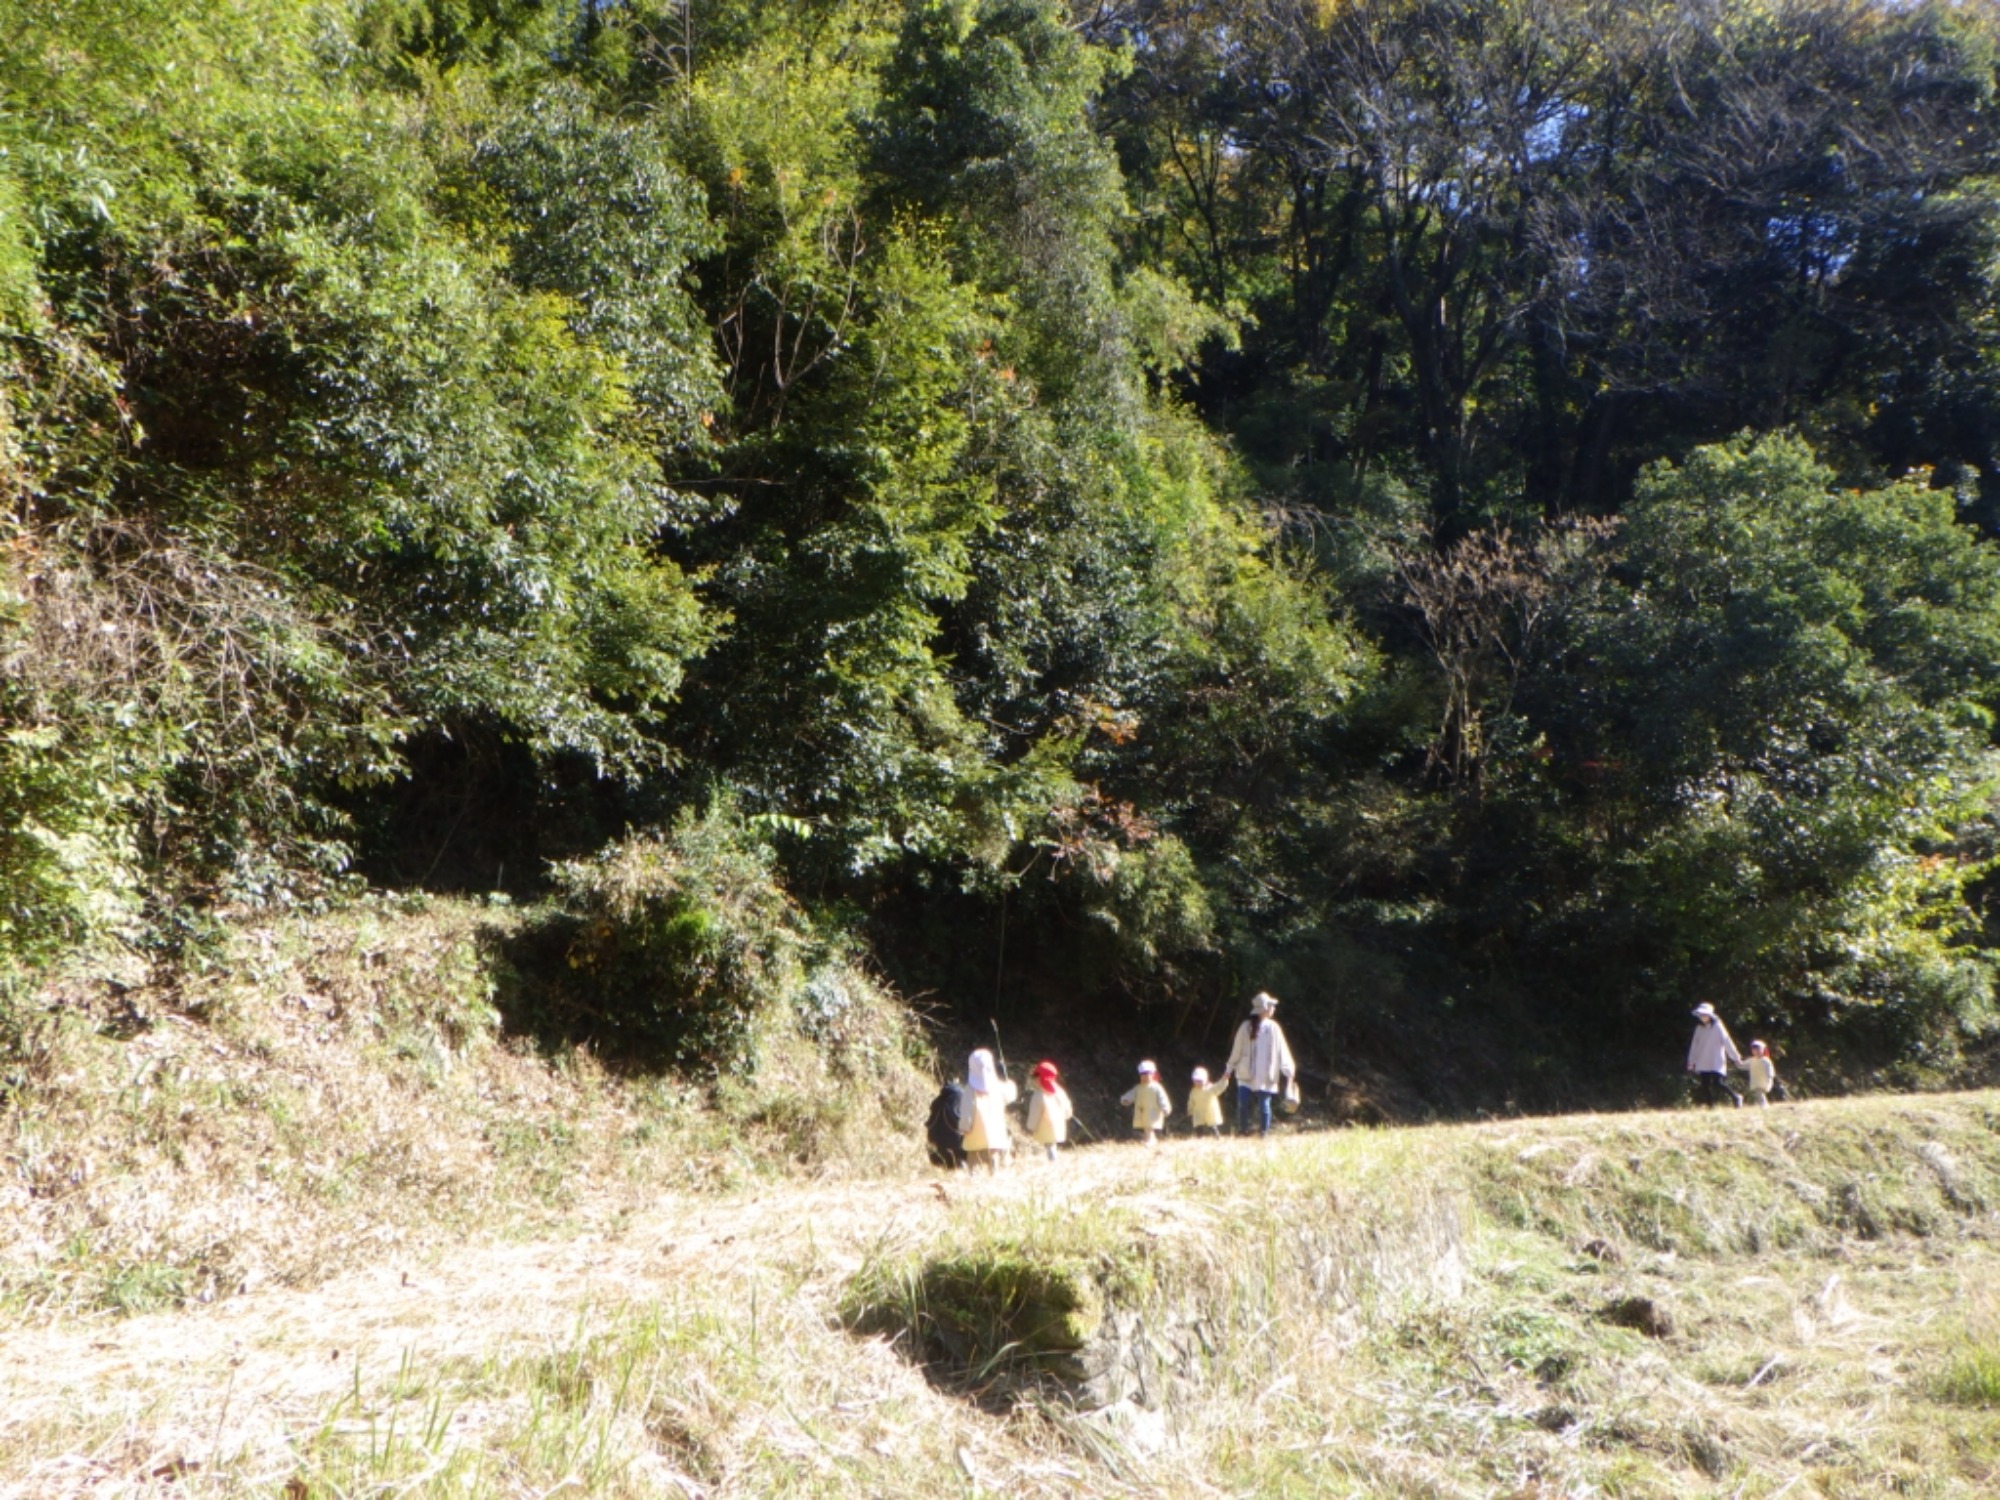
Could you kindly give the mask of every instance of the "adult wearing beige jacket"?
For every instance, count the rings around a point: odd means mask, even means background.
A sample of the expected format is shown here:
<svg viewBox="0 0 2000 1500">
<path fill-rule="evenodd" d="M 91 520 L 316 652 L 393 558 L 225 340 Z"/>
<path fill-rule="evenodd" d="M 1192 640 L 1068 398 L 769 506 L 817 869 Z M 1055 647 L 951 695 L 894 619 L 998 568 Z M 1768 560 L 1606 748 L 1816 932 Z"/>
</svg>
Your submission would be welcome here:
<svg viewBox="0 0 2000 1500">
<path fill-rule="evenodd" d="M 1251 1016 L 1237 1028 L 1224 1075 L 1237 1083 L 1237 1122 L 1239 1133 L 1248 1131 L 1250 1119 L 1256 1118 L 1259 1135 L 1269 1135 L 1273 1104 L 1295 1077 L 1296 1067 L 1286 1039 L 1274 1016 L 1278 999 L 1262 991 L 1251 1000 Z"/>
</svg>

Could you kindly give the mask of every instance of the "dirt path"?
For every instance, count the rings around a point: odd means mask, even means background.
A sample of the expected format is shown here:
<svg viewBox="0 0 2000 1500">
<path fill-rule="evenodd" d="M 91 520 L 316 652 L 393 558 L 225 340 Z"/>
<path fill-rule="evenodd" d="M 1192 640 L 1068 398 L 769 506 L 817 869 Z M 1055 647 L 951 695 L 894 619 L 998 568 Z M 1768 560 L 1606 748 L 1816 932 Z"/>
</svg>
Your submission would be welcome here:
<svg viewBox="0 0 2000 1500">
<path fill-rule="evenodd" d="M 739 1198 L 667 1197 L 636 1211 L 605 1205 L 596 1226 L 563 1240 L 436 1247 L 341 1276 L 310 1290 L 269 1287 L 205 1307 L 121 1319 L 62 1320 L 0 1339 L 0 1497 L 126 1492 L 226 1455 L 265 1450 L 322 1421 L 347 1393 L 390 1375 L 403 1363 L 493 1357 L 565 1346 L 587 1309 L 614 1309 L 667 1297 L 693 1277 L 712 1281 L 778 1265 L 802 1266 L 811 1281 L 843 1280 L 871 1253 L 895 1253 L 940 1233 L 952 1206 L 1038 1197 L 1148 1198 L 1169 1185 L 1179 1150 L 1236 1150 L 1230 1145 L 1177 1143 L 1147 1157 L 1119 1148 L 1073 1152 L 1057 1171 L 1029 1158 L 996 1179 L 920 1175 L 895 1181 L 771 1186 Z M 47 1436 L 57 1430 L 95 1435 L 92 1450 L 49 1459 Z M 3 1455 L 43 1453 L 25 1472 Z"/>
</svg>

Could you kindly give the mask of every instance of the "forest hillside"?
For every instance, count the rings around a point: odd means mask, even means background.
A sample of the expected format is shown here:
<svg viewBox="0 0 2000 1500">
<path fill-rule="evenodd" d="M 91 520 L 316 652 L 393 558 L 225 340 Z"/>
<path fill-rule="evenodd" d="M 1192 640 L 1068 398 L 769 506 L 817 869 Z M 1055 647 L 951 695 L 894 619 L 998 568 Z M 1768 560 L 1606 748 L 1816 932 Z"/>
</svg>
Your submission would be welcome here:
<svg viewBox="0 0 2000 1500">
<path fill-rule="evenodd" d="M 798 1495 L 1976 1496 L 1996 1486 L 1998 1127 L 2000 1063 L 2000 0 L 0 0 L 0 1378 L 0 1495 Z M 1119 1142 L 1134 1063 L 1217 1069 L 1253 992 L 1277 994 L 1306 1097 L 1272 1138 Z M 925 1108 L 970 1046 L 1059 1062 L 1079 1109 L 1073 1146 L 976 1178 L 923 1164 Z M 1795 1101 L 1766 1110 L 1681 1109 L 1692 1005 L 1771 1045 Z"/>
<path fill-rule="evenodd" d="M 112 1028 L 209 1023 L 200 1003 L 260 930 L 461 901 L 508 916 L 491 959 L 513 1033 L 722 1100 L 778 1070 L 773 1036 L 834 1050 L 903 1000 L 901 1059 L 993 1036 L 1122 1072 L 1138 1054 L 1214 1066 L 1251 991 L 1277 993 L 1318 1112 L 1359 1119 L 1671 1100 L 1695 1000 L 1770 1043 L 1803 1093 L 1974 1080 L 1995 1066 L 1995 715 L 2000 689 L 2000 9 L 1980 0 L 400 0 L 0 0 L 0 1047 L 21 1079 L 52 1015 Z"/>
</svg>

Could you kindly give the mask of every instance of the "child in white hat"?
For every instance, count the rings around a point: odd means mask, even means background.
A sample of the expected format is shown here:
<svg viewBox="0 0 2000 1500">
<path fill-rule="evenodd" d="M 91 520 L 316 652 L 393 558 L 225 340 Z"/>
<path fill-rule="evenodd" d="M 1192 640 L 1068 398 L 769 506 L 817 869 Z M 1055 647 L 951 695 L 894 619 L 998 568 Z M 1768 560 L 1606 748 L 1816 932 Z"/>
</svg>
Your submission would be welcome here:
<svg viewBox="0 0 2000 1500">
<path fill-rule="evenodd" d="M 973 1051 L 968 1058 L 966 1088 L 962 1096 L 959 1122 L 968 1168 L 984 1167 L 991 1175 L 1008 1159 L 1011 1148 L 1006 1109 L 1019 1096 L 1015 1083 L 999 1075 L 990 1050 L 982 1048 Z"/>
<path fill-rule="evenodd" d="M 1132 1106 L 1132 1125 L 1148 1147 L 1152 1147 L 1172 1110 L 1170 1098 L 1159 1080 L 1157 1067 L 1150 1059 L 1139 1063 L 1139 1083 L 1120 1097 L 1120 1104 Z"/>
<path fill-rule="evenodd" d="M 1776 1084 L 1775 1066 L 1766 1043 L 1760 1040 L 1753 1040 L 1750 1044 L 1748 1057 L 1744 1065 L 1747 1076 L 1747 1098 L 1752 1106 L 1767 1107 Z"/>
<path fill-rule="evenodd" d="M 1206 1068 L 1196 1067 L 1192 1072 L 1188 1105 L 1191 1128 L 1197 1134 L 1206 1129 L 1216 1136 L 1220 1135 L 1224 1122 L 1220 1097 L 1229 1084 L 1227 1077 L 1211 1084 Z"/>
</svg>

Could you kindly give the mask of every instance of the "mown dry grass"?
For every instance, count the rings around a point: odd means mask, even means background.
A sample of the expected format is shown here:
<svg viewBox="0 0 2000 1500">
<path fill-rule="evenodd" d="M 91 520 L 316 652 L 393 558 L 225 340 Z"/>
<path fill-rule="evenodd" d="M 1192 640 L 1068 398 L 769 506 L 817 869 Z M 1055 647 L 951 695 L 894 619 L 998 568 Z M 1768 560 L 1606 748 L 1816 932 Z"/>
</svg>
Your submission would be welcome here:
<svg viewBox="0 0 2000 1500">
<path fill-rule="evenodd" d="M 7 1368 L 0 1433 L 15 1494 L 825 1496 L 863 1494 L 1508 1496 L 1986 1496 L 2000 1480 L 2000 1413 L 1953 1382 L 1990 1342 L 2000 1259 L 2000 1097 L 1833 1101 L 1769 1112 L 1549 1119 L 1484 1126 L 1303 1134 L 1276 1141 L 1095 1148 L 985 1182 L 906 1171 L 876 1180 L 759 1186 L 727 1198 L 682 1194 L 574 1239 L 467 1246 L 418 1265 L 408 1286 L 385 1274 L 188 1313 L 49 1328 Z M 987 1347 L 976 1319 L 926 1317 L 926 1301 L 1021 1265 L 1099 1268 L 1117 1368 L 1088 1389 Z"/>
<path fill-rule="evenodd" d="M 619 1076 L 577 1045 L 547 1051 L 503 1031 L 499 1006 L 508 971 L 499 951 L 523 919 L 517 912 L 464 901 L 383 899 L 322 916 L 275 919 L 234 928 L 202 968 L 177 975 L 171 994 L 139 986 L 110 997 L 100 988 L 54 989 L 41 1007 L 16 1013 L 0 1091 L 0 1305 L 12 1318 L 136 1311 L 222 1299 L 261 1285 L 310 1286 L 339 1271 L 463 1236 L 518 1237 L 571 1233 L 664 1191 L 728 1191 L 783 1175 L 871 1172 L 902 1150 L 893 1135 L 920 1112 L 929 1088 L 913 1067 L 885 1067 L 877 1089 L 836 1087 L 818 1053 L 795 1037 L 771 1036 L 758 1080 L 717 1096 L 675 1077 Z"/>
</svg>

